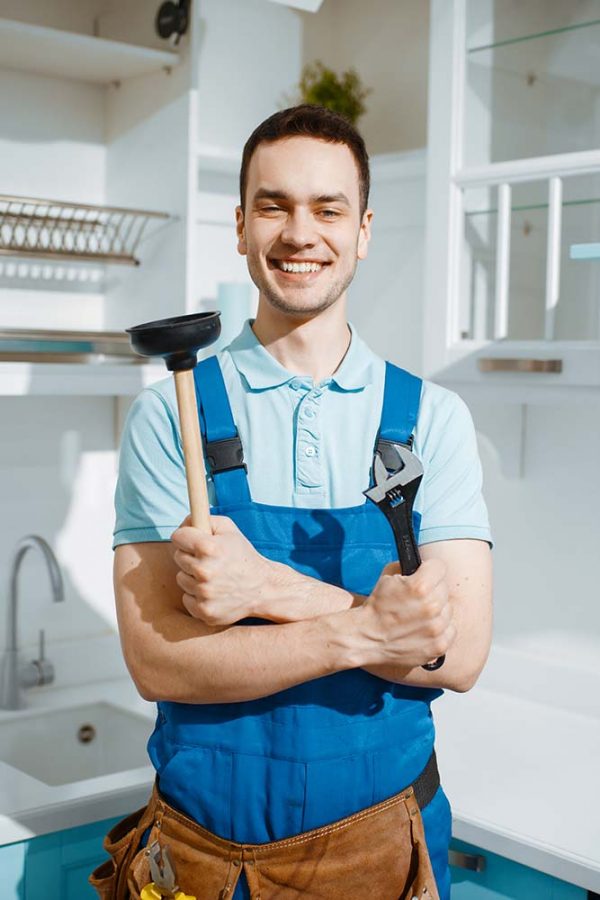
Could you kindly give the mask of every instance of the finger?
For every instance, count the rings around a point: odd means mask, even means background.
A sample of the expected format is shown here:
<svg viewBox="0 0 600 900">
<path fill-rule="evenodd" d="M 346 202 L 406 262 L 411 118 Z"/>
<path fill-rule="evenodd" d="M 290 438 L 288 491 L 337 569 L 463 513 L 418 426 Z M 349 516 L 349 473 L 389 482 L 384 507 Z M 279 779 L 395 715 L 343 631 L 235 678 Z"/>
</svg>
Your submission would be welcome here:
<svg viewBox="0 0 600 900">
<path fill-rule="evenodd" d="M 198 582 L 195 579 L 181 571 L 177 573 L 176 581 L 180 588 L 186 593 L 191 596 L 195 596 Z"/>
<path fill-rule="evenodd" d="M 381 575 L 391 575 L 402 574 L 400 567 L 399 562 L 395 561 L 387 564 L 382 570 Z"/>
<path fill-rule="evenodd" d="M 212 539 L 212 535 L 206 535 L 193 527 L 181 527 L 171 534 L 171 541 L 179 549 L 196 557 L 205 556 L 212 556 L 214 553 L 214 544 Z"/>
<path fill-rule="evenodd" d="M 213 534 L 239 532 L 239 528 L 230 517 L 218 515 L 211 515 L 210 522 Z"/>
<path fill-rule="evenodd" d="M 437 566 L 432 567 L 422 565 L 417 571 L 410 576 L 406 576 L 410 583 L 410 588 L 415 594 L 423 599 L 434 598 L 441 601 L 446 599 L 447 591 L 447 587 L 445 577 L 445 571 L 440 572 Z"/>
<path fill-rule="evenodd" d="M 186 593 L 184 593 L 182 597 L 182 601 L 183 605 L 186 610 L 191 616 L 195 618 L 199 618 L 198 611 L 198 604 L 196 598 Z"/>
<path fill-rule="evenodd" d="M 175 549 L 173 555 L 174 561 L 180 570 L 199 580 L 205 580 L 206 577 L 205 568 L 208 564 L 207 560 L 181 550 Z"/>
</svg>

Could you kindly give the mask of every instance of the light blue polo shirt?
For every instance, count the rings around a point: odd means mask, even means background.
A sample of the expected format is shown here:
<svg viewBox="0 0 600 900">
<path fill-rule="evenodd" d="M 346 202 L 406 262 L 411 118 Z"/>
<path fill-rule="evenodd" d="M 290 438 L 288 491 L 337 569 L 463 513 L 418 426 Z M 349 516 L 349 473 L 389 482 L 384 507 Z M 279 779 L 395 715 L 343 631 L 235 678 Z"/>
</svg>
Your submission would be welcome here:
<svg viewBox="0 0 600 900">
<path fill-rule="evenodd" d="M 248 320 L 239 335 L 218 355 L 233 414 L 242 441 L 252 499 L 257 502 L 281 506 L 320 508 L 350 507 L 364 503 L 380 419 L 384 386 L 385 364 L 360 338 L 352 325 L 350 346 L 336 373 L 315 385 L 311 377 L 286 370 L 257 339 Z M 115 498 L 116 518 L 113 547 L 126 543 L 168 540 L 189 512 L 185 474 L 173 376 L 168 377 L 143 390 L 132 405 L 124 425 Z M 463 537 L 492 542 L 486 506 L 482 494 L 482 474 L 473 423 L 467 406 L 457 394 L 424 379 L 419 414 L 414 433 L 413 450 L 424 465 L 424 475 L 414 506 L 422 515 L 419 544 Z M 215 503 L 214 488 L 208 477 L 209 501 Z"/>
</svg>

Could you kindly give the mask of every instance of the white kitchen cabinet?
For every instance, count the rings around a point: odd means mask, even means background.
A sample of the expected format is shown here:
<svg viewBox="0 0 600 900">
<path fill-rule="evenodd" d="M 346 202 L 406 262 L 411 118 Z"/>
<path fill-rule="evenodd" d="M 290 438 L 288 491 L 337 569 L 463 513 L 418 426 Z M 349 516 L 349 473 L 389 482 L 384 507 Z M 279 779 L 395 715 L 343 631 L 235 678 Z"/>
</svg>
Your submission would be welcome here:
<svg viewBox="0 0 600 900">
<path fill-rule="evenodd" d="M 234 210 L 237 197 L 237 173 L 243 142 L 256 124 L 280 106 L 283 95 L 293 89 L 301 68 L 301 17 L 297 11 L 263 0 L 192 0 L 189 27 L 177 46 L 155 35 L 154 20 L 160 1 L 132 0 L 128 3 L 66 0 L 0 0 L 0 194 L 164 213 L 170 218 L 151 221 L 136 249 L 138 266 L 118 266 L 73 258 L 39 259 L 23 255 L 0 255 L 0 329 L 26 329 L 114 331 L 145 321 L 213 308 L 221 282 L 251 284 L 244 262 L 235 251 Z M 0 362 L 0 394 L 51 393 L 131 394 L 163 373 L 159 366 L 67 365 L 59 372 L 47 363 Z"/>
<path fill-rule="evenodd" d="M 597 240 L 600 223 L 600 80 L 594 60 L 600 49 L 600 2 L 583 0 L 567 4 L 558 0 L 432 0 L 427 211 L 425 369 L 428 377 L 474 391 L 492 387 L 497 395 L 523 402 L 561 398 L 581 387 L 600 396 L 600 263 L 589 255 L 570 249 Z"/>
</svg>

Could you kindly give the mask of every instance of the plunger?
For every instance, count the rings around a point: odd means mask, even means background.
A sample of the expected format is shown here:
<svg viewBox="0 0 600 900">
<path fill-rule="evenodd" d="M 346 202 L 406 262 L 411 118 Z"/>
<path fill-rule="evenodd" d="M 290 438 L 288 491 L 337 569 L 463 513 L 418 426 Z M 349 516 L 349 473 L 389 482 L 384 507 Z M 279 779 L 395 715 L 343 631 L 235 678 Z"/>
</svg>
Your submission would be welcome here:
<svg viewBox="0 0 600 900">
<path fill-rule="evenodd" d="M 221 331 L 220 312 L 205 312 L 153 321 L 125 329 L 130 337 L 131 348 L 138 354 L 149 357 L 158 356 L 163 358 L 169 371 L 174 374 L 192 525 L 207 534 L 211 534 L 209 505 L 206 484 L 206 475 L 197 408 L 193 371 L 197 363 L 197 351 L 217 341 Z"/>
</svg>

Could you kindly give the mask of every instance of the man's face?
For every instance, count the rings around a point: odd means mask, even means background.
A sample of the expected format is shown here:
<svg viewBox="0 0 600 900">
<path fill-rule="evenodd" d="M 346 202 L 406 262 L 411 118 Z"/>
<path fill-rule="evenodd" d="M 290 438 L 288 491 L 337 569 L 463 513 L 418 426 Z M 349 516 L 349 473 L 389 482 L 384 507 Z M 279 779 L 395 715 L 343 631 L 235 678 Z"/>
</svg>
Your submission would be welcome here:
<svg viewBox="0 0 600 900">
<path fill-rule="evenodd" d="M 239 206 L 236 211 L 239 253 L 246 255 L 250 274 L 262 297 L 277 310 L 301 319 L 313 317 L 329 307 L 344 294 L 354 275 L 358 259 L 366 258 L 372 213 L 368 211 L 360 217 L 358 169 L 351 151 L 346 145 L 303 136 L 258 145 L 248 168 L 245 215 Z"/>
</svg>

